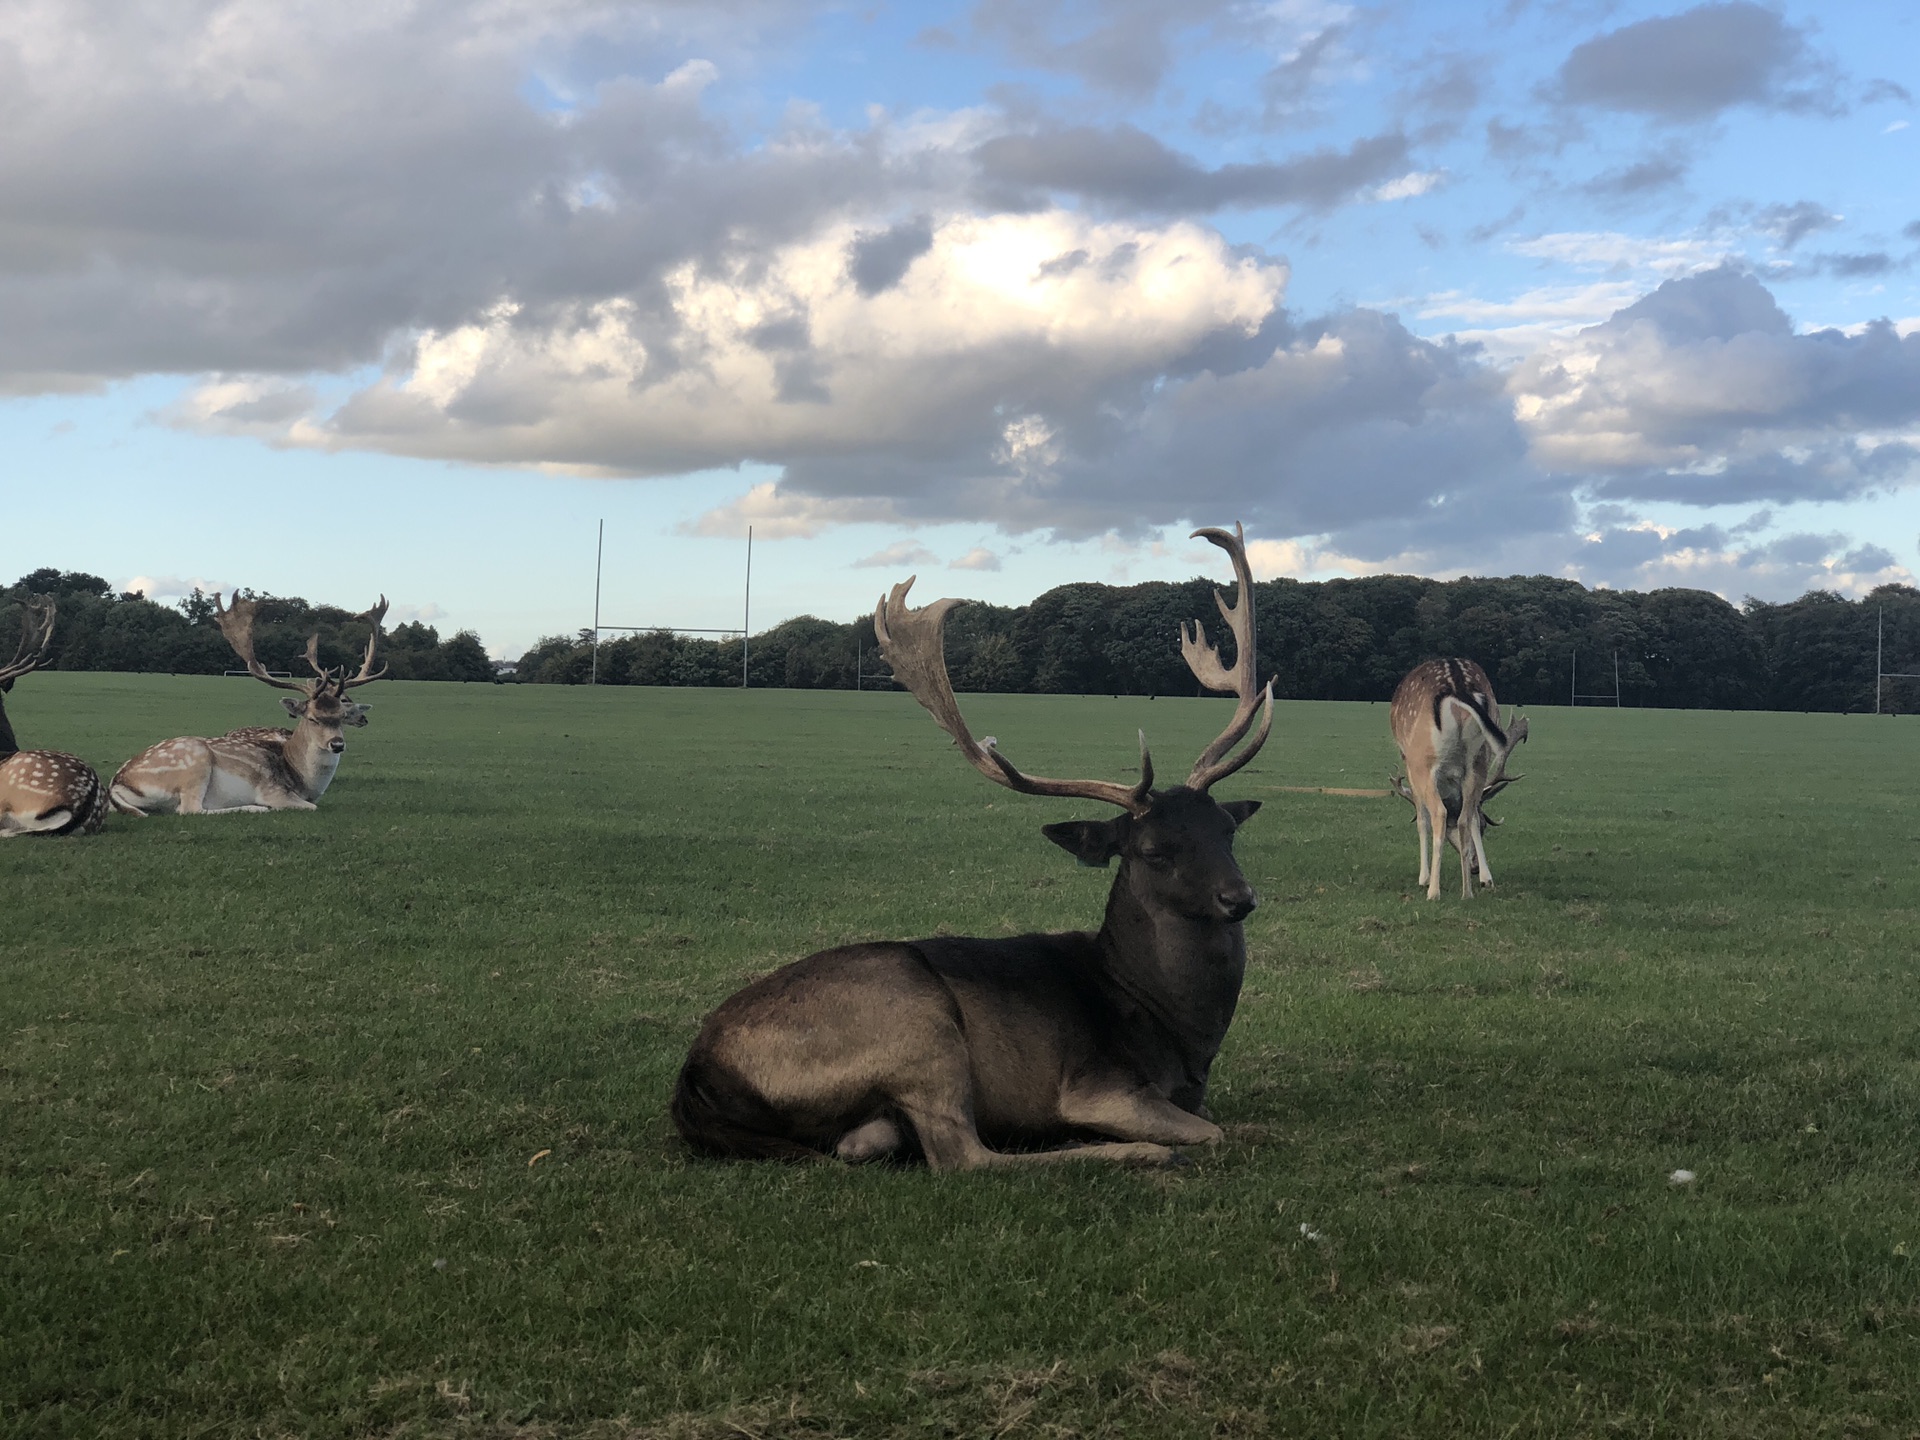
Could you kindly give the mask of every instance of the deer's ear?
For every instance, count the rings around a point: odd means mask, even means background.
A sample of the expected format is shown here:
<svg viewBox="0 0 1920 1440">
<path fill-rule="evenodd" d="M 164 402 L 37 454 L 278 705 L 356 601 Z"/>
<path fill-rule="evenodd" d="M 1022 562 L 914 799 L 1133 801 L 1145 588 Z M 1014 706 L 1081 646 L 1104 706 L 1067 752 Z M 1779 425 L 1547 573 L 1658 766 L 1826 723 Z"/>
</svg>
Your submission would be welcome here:
<svg viewBox="0 0 1920 1440">
<path fill-rule="evenodd" d="M 1121 851 L 1126 833 L 1127 817 L 1122 816 L 1106 822 L 1077 821 L 1046 825 L 1041 828 L 1045 837 L 1074 856 L 1081 865 L 1093 868 L 1105 868 L 1113 857 Z"/>
<path fill-rule="evenodd" d="M 1237 801 L 1220 802 L 1221 807 L 1233 819 L 1236 829 L 1247 821 L 1261 808 L 1262 802 L 1255 800 L 1240 800 Z"/>
<path fill-rule="evenodd" d="M 291 697 L 283 697 L 280 702 L 288 714 L 296 718 L 304 717 L 308 708 L 308 702 L 303 699 L 297 700 Z"/>
</svg>

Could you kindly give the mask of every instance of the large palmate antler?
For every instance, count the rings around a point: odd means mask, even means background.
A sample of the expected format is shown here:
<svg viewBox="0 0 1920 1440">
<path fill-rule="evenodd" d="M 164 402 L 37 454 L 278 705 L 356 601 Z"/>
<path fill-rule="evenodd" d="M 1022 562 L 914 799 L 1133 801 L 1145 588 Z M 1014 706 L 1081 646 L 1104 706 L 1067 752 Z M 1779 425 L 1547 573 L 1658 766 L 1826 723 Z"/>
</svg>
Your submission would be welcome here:
<svg viewBox="0 0 1920 1440">
<path fill-rule="evenodd" d="M 878 604 L 873 618 L 877 641 L 895 676 L 954 740 L 971 765 L 992 781 L 1022 793 L 1090 799 L 1117 805 L 1136 815 L 1145 813 L 1154 776 L 1145 738 L 1141 735 L 1140 780 L 1134 785 L 1094 780 L 1057 780 L 1023 774 L 1000 753 L 996 745 L 983 746 L 973 738 L 956 703 L 944 657 L 944 628 L 948 615 L 967 601 L 945 598 L 919 609 L 909 609 L 905 600 L 916 576 L 897 585 Z"/>
<path fill-rule="evenodd" d="M 0 690 L 9 689 L 14 680 L 46 665 L 58 605 L 50 595 L 29 595 L 23 605 L 21 638 L 13 659 L 0 667 Z"/>
<path fill-rule="evenodd" d="M 1507 744 L 1500 754 L 1498 764 L 1482 793 L 1483 801 L 1492 797 L 1511 784 L 1525 778 L 1525 774 L 1510 776 L 1506 775 L 1506 765 L 1514 749 L 1527 740 L 1529 728 L 1527 718 L 1510 711 L 1510 717 L 1505 728 Z"/>
<path fill-rule="evenodd" d="M 1230 607 L 1221 591 L 1215 590 L 1216 603 L 1231 632 L 1235 646 L 1235 662 L 1231 672 L 1222 664 L 1217 650 L 1206 641 L 1198 620 L 1181 625 L 1181 651 L 1190 669 L 1204 688 L 1237 695 L 1239 703 L 1225 731 L 1201 753 L 1186 782 L 1189 788 L 1203 792 L 1250 761 L 1264 745 L 1271 728 L 1273 708 L 1272 680 L 1263 689 L 1257 686 L 1253 584 L 1245 551 L 1243 528 L 1237 523 L 1232 534 L 1217 528 L 1197 529 L 1190 538 L 1204 538 L 1230 553 L 1239 588 L 1237 602 Z M 1253 726 L 1256 711 L 1260 712 L 1260 725 L 1251 742 L 1236 756 L 1229 754 Z"/>
<path fill-rule="evenodd" d="M 325 681 L 326 671 L 320 670 L 320 679 L 306 682 L 278 679 L 270 675 L 255 655 L 253 626 L 259 602 L 251 598 L 242 599 L 238 590 L 230 606 L 223 605 L 217 590 L 213 596 L 217 625 L 250 675 L 276 688 L 314 694 Z M 317 635 L 308 647 L 309 660 L 317 671 Z"/>
<path fill-rule="evenodd" d="M 217 591 L 213 597 L 218 626 L 251 676 L 277 688 L 292 690 L 314 696 L 330 689 L 335 695 L 344 695 L 346 690 L 378 679 L 386 673 L 384 666 L 378 673 L 371 670 L 382 622 L 388 607 L 384 595 L 374 607 L 356 618 L 368 620 L 372 629 L 358 674 L 347 678 L 344 667 L 335 672 L 319 664 L 317 632 L 309 638 L 304 657 L 315 677 L 305 681 L 281 680 L 270 675 L 254 653 L 253 627 L 259 604 L 254 598 L 242 598 L 237 590 L 231 606 L 223 605 Z"/>
</svg>

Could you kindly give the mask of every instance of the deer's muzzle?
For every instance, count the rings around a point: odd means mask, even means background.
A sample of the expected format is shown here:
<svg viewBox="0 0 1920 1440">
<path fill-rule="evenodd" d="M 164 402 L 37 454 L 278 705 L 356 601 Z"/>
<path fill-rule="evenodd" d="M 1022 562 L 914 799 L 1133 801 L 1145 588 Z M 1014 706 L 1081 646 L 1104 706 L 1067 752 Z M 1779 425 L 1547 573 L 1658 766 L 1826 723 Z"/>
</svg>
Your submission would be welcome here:
<svg viewBox="0 0 1920 1440">
<path fill-rule="evenodd" d="M 1237 884 L 1224 887 L 1216 894 L 1215 900 L 1221 914 L 1229 923 L 1238 923 L 1252 913 L 1257 906 L 1257 896 L 1250 885 L 1242 881 Z"/>
</svg>

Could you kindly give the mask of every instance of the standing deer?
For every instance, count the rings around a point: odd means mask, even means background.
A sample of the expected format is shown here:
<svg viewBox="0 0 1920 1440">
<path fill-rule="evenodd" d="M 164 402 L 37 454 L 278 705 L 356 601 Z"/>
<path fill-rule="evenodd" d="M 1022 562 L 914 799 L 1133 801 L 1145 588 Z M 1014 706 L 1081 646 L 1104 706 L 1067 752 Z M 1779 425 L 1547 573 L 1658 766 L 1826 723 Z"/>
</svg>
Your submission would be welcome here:
<svg viewBox="0 0 1920 1440">
<path fill-rule="evenodd" d="M 1405 777 L 1394 777 L 1394 790 L 1414 804 L 1420 855 L 1419 884 L 1426 886 L 1429 900 L 1439 896 L 1441 861 L 1449 841 L 1461 857 L 1463 899 L 1473 896 L 1473 870 L 1477 867 L 1481 885 L 1491 888 L 1493 880 L 1485 849 L 1485 829 L 1496 822 L 1484 814 L 1483 803 L 1522 776 L 1508 777 L 1504 770 L 1513 748 L 1527 739 L 1528 721 L 1514 714 L 1503 728 L 1491 683 L 1481 666 L 1469 659 L 1426 661 L 1412 669 L 1396 689 L 1390 706 L 1390 724 L 1405 767 Z"/>
<path fill-rule="evenodd" d="M 912 611 L 904 601 L 913 579 L 896 586 L 875 611 L 876 636 L 894 673 L 986 778 L 1020 793 L 1094 800 L 1121 808 L 1118 817 L 1043 825 L 1042 834 L 1089 866 L 1120 860 L 1100 931 L 997 938 L 944 938 L 845 945 L 801 959 L 739 990 L 707 1018 L 679 1075 L 671 1110 L 680 1134 L 697 1150 L 720 1157 L 865 1160 L 916 1149 L 935 1171 L 1080 1160 L 1171 1164 L 1175 1145 L 1215 1143 L 1223 1137 L 1204 1105 L 1210 1069 L 1235 1010 L 1246 960 L 1242 923 L 1257 902 L 1231 851 L 1235 831 L 1259 809 L 1259 801 L 1214 801 L 1208 790 L 1254 758 L 1272 727 L 1272 685 L 1256 686 L 1254 599 L 1242 533 L 1195 531 L 1230 553 L 1240 588 L 1237 606 L 1215 593 L 1237 649 L 1229 671 L 1197 625 L 1181 629 L 1182 654 L 1203 686 L 1238 696 L 1234 718 L 1196 761 L 1184 785 L 1157 791 L 1144 735 L 1137 784 L 1026 776 L 994 746 L 975 742 L 956 704 L 942 651 L 944 624 L 957 599 Z M 1093 1136 L 1100 1142 L 1023 1152 L 992 1147 L 1068 1142 Z"/>
<path fill-rule="evenodd" d="M 312 810 L 331 783 L 345 748 L 344 727 L 367 725 L 367 705 L 346 700 L 346 692 L 382 677 L 372 667 L 387 603 L 384 598 L 361 618 L 370 622 L 370 634 L 358 673 L 349 678 L 343 666 L 335 672 L 318 663 L 318 634 L 309 639 L 305 657 L 316 677 L 302 682 L 273 678 L 255 656 L 252 631 L 258 601 L 236 597 L 229 609 L 215 595 L 218 625 L 251 676 L 275 688 L 299 692 L 305 698 L 280 702 L 297 723 L 291 728 L 247 727 L 216 738 L 182 737 L 158 743 L 130 759 L 114 777 L 110 793 L 114 810 L 130 814 L 216 814 L 291 809 Z"/>
<path fill-rule="evenodd" d="M 21 750 L 0 700 L 0 839 L 32 834 L 57 836 L 95 833 L 102 827 L 108 811 L 107 792 L 93 768 L 69 753 L 47 750 Z M 29 596 L 25 602 L 21 640 L 13 659 L 0 667 L 0 697 L 11 691 L 15 680 L 46 665 L 58 607 L 50 596 Z"/>
</svg>

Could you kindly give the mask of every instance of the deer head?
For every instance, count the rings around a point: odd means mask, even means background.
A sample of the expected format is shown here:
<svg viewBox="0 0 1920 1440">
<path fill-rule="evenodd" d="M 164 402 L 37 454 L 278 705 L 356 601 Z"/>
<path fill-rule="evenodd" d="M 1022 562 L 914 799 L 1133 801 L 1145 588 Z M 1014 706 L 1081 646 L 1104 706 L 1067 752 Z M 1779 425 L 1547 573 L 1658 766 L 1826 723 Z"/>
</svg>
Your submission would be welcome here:
<svg viewBox="0 0 1920 1440">
<path fill-rule="evenodd" d="M 326 748 L 337 754 L 344 750 L 343 726 L 366 726 L 368 705 L 346 700 L 347 691 L 383 677 L 385 670 L 372 668 L 387 603 L 383 595 L 375 606 L 357 617 L 370 623 L 370 633 L 358 672 L 349 677 L 344 666 L 332 671 L 319 663 L 317 632 L 310 637 L 304 657 L 315 677 L 305 680 L 283 680 L 270 675 L 255 655 L 253 628 L 259 601 L 236 594 L 231 606 L 223 605 L 217 592 L 213 598 L 219 627 L 251 676 L 275 688 L 298 692 L 304 699 L 283 698 L 282 705 L 299 724 L 316 729 Z"/>
<path fill-rule="evenodd" d="M 1216 601 L 1235 641 L 1235 660 L 1229 669 L 1195 623 L 1180 628 L 1181 654 L 1202 686 L 1237 696 L 1235 713 L 1221 734 L 1201 752 L 1183 785 L 1156 792 L 1152 760 L 1144 732 L 1140 732 L 1139 780 L 1133 783 L 1086 779 L 1061 780 L 1025 774 L 994 744 L 976 742 L 957 706 L 944 658 L 945 619 L 965 601 L 945 598 L 916 611 L 905 604 L 914 577 L 898 585 L 876 606 L 875 635 L 896 677 L 948 733 L 971 765 L 997 784 L 1024 794 L 1083 798 L 1117 806 L 1125 813 L 1107 821 L 1076 821 L 1042 827 L 1045 835 L 1087 865 L 1104 866 L 1119 855 L 1123 876 L 1149 908 L 1164 908 L 1196 920 L 1237 922 L 1254 908 L 1254 895 L 1232 858 L 1232 833 L 1259 808 L 1259 801 L 1215 802 L 1207 791 L 1249 762 L 1264 745 L 1272 726 L 1272 683 L 1257 685 L 1253 589 L 1240 526 L 1232 533 L 1210 527 L 1192 534 L 1229 551 L 1240 590 L 1233 606 L 1216 590 Z"/>
</svg>

